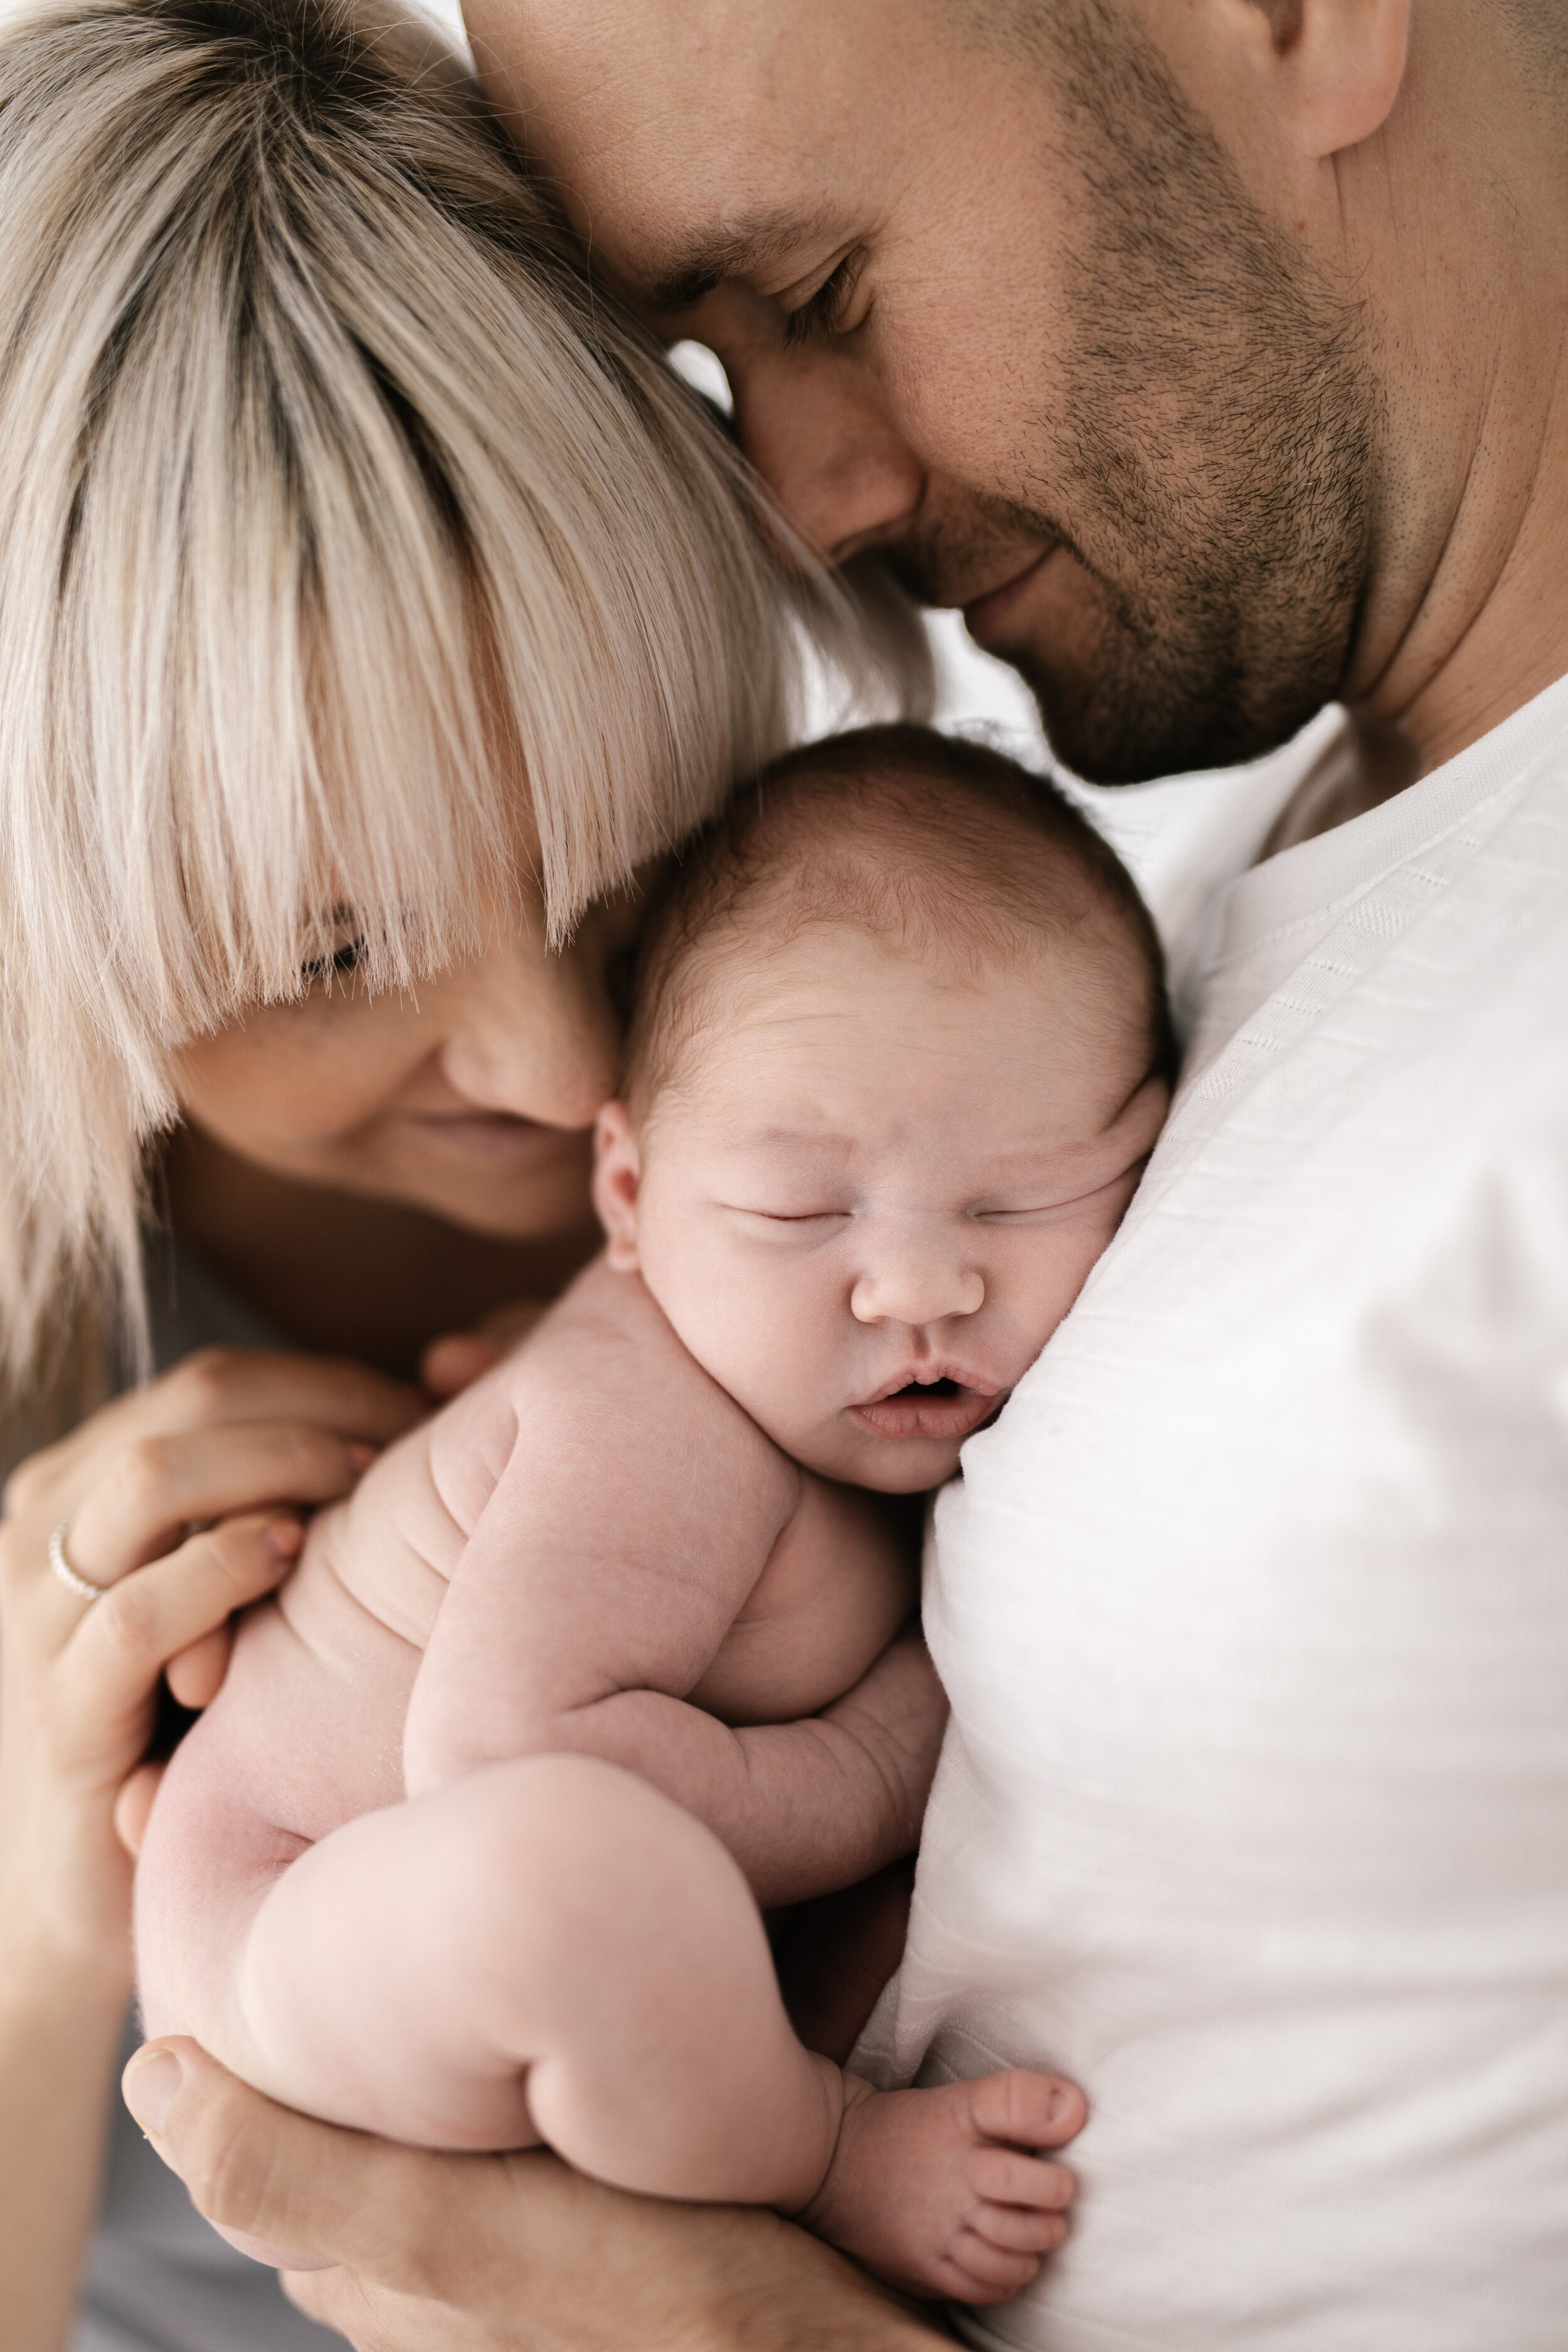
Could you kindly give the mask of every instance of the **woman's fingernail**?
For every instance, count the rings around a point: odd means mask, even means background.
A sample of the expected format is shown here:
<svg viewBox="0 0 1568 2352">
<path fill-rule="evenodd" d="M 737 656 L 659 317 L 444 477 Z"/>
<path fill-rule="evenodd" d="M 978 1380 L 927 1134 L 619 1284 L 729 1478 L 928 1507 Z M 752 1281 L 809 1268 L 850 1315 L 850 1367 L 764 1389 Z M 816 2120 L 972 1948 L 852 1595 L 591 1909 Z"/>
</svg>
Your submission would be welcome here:
<svg viewBox="0 0 1568 2352">
<path fill-rule="evenodd" d="M 266 1540 L 278 1558 L 286 1560 L 292 1559 L 300 1551 L 303 1539 L 303 1528 L 298 1521 L 275 1522 L 267 1531 Z"/>
<path fill-rule="evenodd" d="M 131 2060 L 122 2078 L 122 2095 L 131 2114 L 148 2136 L 161 2136 L 172 2101 L 183 2080 L 183 2070 L 177 2058 L 168 2050 L 153 2050 L 138 2053 Z"/>
<path fill-rule="evenodd" d="M 356 1470 L 363 1474 L 377 1457 L 377 1449 L 367 1444 L 356 1443 L 349 1446 L 350 1457 Z"/>
</svg>

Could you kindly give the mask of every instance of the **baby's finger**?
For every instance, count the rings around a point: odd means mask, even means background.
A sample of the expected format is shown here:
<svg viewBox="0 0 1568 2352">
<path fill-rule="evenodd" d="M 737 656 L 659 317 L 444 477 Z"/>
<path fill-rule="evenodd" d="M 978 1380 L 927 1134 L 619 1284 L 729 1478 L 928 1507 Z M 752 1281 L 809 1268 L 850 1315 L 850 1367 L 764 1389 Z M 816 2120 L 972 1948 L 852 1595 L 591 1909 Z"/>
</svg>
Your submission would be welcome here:
<svg viewBox="0 0 1568 2352">
<path fill-rule="evenodd" d="M 227 1623 L 207 1633 L 167 1662 L 163 1677 L 174 1697 L 184 1706 L 199 1711 L 210 1705 L 222 1685 L 226 1670 L 232 1643 L 232 1627 Z"/>
<path fill-rule="evenodd" d="M 273 1507 L 322 1504 L 347 1493 L 374 1455 L 368 1447 L 298 1421 L 224 1426 L 145 1437 L 123 1450 L 86 1494 L 68 1526 L 65 1548 L 76 1573 L 96 1585 L 108 1586 L 174 1549 L 188 1525 Z"/>
<path fill-rule="evenodd" d="M 190 1539 L 173 1553 L 125 1578 L 86 1609 L 59 1661 L 86 1733 L 94 1728 L 106 1747 L 123 1738 L 128 1725 L 148 1705 L 166 1663 L 225 1623 L 231 1612 L 259 1598 L 279 1582 L 299 1553 L 304 1533 L 298 1521 L 260 1515 L 226 1522 Z"/>
</svg>

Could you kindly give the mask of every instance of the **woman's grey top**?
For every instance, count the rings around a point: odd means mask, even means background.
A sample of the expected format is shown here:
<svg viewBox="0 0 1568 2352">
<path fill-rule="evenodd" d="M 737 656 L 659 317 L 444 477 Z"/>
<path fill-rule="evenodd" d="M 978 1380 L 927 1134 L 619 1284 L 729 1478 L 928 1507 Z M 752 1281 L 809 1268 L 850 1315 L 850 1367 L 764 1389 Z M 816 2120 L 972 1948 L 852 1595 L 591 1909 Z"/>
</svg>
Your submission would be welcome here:
<svg viewBox="0 0 1568 2352">
<path fill-rule="evenodd" d="M 301 2317 L 283 2298 L 275 2273 L 236 2252 L 195 2212 L 182 2184 L 144 2141 L 118 2095 L 118 2075 L 111 2097 L 110 2141 L 100 2219 L 71 2343 L 71 2352 L 342 2352 L 344 2338 Z M 157 1362 L 163 1368 L 204 1343 L 279 1346 L 281 1337 L 238 1301 L 191 1254 L 157 1241 L 149 1249 L 148 1281 Z M 129 2026 L 121 2063 L 140 2038 Z"/>
</svg>

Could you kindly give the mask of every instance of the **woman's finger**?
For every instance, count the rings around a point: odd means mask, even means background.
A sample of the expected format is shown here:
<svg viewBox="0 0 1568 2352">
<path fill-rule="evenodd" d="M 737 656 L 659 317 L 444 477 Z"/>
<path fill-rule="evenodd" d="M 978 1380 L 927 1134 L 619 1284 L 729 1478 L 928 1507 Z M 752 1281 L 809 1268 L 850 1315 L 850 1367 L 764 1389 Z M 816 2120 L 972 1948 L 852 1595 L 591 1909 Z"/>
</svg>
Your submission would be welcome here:
<svg viewBox="0 0 1568 2352">
<path fill-rule="evenodd" d="M 287 1351 L 216 1347 L 198 1349 L 135 1395 L 148 1432 L 191 1430 L 220 1424 L 279 1421 L 306 1423 L 377 1445 L 387 1443 L 419 1418 L 423 1408 L 417 1391 L 353 1360 Z"/>
<path fill-rule="evenodd" d="M 417 1390 L 353 1361 L 278 1351 L 212 1347 L 197 1351 L 160 1377 L 102 1408 L 69 1435 L 30 1457 L 13 1473 L 3 1496 L 5 1516 L 40 1515 L 51 1525 L 71 1517 L 89 1488 L 126 1449 L 145 1440 L 256 1423 L 312 1426 L 343 1439 L 382 1446 L 413 1424 L 426 1408 Z"/>
<path fill-rule="evenodd" d="M 428 1344 L 420 1360 L 420 1377 L 425 1389 L 434 1396 L 447 1399 L 479 1377 L 534 1329 L 548 1309 L 548 1301 L 517 1300 L 492 1311 L 471 1331 L 443 1335 Z"/>
<path fill-rule="evenodd" d="M 79 1575 L 98 1586 L 112 1586 L 126 1575 L 169 1552 L 190 1525 L 270 1507 L 322 1505 L 349 1491 L 374 1454 L 370 1447 L 309 1424 L 290 1422 L 231 1425 L 143 1437 L 121 1451 L 83 1496 L 67 1526 L 65 1540 L 69 1563 Z"/>
<path fill-rule="evenodd" d="M 473 1334 L 447 1335 L 430 1343 L 420 1360 L 423 1385 L 433 1397 L 447 1401 L 499 1363 L 505 1351 L 500 1343 Z"/>
<path fill-rule="evenodd" d="M 121 1786 L 113 1806 L 112 1822 L 118 1842 L 134 1861 L 140 1854 L 152 1809 L 165 1767 L 163 1762 L 145 1762 L 135 1769 Z"/>
<path fill-rule="evenodd" d="M 136 1571 L 86 1608 L 57 1664 L 64 1690 L 77 1698 L 78 1737 L 110 1751 L 125 1738 L 128 1724 L 148 1707 L 159 1677 L 168 1662 L 224 1624 L 233 1612 L 258 1599 L 282 1580 L 304 1541 L 300 1522 L 260 1514 L 224 1523 L 187 1540 L 176 1551 Z"/>
<path fill-rule="evenodd" d="M 226 1623 L 210 1632 L 168 1661 L 163 1677 L 172 1694 L 181 1706 L 197 1711 L 204 1710 L 215 1699 L 226 1675 L 232 1644 L 232 1626 Z"/>
</svg>

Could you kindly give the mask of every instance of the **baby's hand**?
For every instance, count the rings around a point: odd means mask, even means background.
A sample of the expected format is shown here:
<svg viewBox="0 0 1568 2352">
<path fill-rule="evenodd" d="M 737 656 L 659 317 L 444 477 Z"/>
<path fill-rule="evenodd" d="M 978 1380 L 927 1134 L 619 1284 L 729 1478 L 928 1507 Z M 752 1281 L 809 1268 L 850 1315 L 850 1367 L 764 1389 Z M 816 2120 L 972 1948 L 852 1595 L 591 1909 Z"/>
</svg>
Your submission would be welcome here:
<svg viewBox="0 0 1568 2352">
<path fill-rule="evenodd" d="M 921 1631 L 911 1624 L 885 1649 L 858 1683 L 822 1714 L 821 1719 L 850 1734 L 874 1759 L 886 1812 L 881 1844 L 870 1867 L 878 1868 L 914 1851 L 940 1754 L 948 1714 L 948 1703 Z"/>
<path fill-rule="evenodd" d="M 416 1416 L 414 1395 L 357 1367 L 251 1351 L 210 1350 L 103 1411 L 18 1470 L 5 1490 L 0 1555 L 0 1913 L 7 1945 L 26 1967 L 68 1964 L 129 1993 L 131 1856 L 156 1786 L 157 1768 L 144 1764 L 161 1677 L 186 1705 L 206 1705 L 224 1678 L 230 1615 L 276 1585 L 299 1550 L 302 1529 L 289 1505 L 326 1502 L 351 1487 L 374 1449 Z M 89 1601 L 67 1589 L 50 1570 L 47 1548 L 59 1528 L 71 1570 L 104 1591 Z"/>
</svg>

